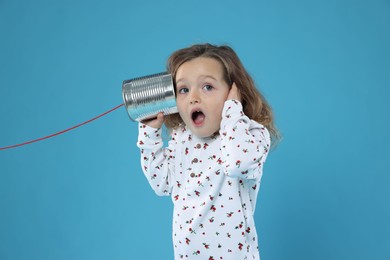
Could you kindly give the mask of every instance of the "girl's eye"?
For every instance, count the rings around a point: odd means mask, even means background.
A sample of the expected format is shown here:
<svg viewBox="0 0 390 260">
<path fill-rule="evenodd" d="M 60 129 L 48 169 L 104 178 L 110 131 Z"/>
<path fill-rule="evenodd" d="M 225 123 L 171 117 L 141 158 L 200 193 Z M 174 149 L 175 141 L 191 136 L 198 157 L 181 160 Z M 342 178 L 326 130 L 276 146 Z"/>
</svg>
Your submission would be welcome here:
<svg viewBox="0 0 390 260">
<path fill-rule="evenodd" d="M 183 94 L 188 92 L 189 90 L 189 89 L 185 87 L 181 87 L 180 89 L 179 87 L 178 93 Z"/>
<path fill-rule="evenodd" d="M 208 84 L 204 86 L 203 89 L 207 91 L 209 91 L 213 89 L 213 86 L 212 86 Z"/>
</svg>

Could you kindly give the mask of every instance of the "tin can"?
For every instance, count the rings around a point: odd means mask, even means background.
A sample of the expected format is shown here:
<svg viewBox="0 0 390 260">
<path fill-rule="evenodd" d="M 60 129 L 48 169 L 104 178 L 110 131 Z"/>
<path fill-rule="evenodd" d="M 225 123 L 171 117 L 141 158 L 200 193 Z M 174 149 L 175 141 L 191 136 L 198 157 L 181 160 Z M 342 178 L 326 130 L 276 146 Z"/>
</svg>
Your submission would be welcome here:
<svg viewBox="0 0 390 260">
<path fill-rule="evenodd" d="M 172 75 L 166 72 L 151 75 L 132 79 L 123 81 L 122 88 L 122 93 L 125 107 L 129 116 L 132 121 L 141 121 L 156 118 L 158 113 L 162 112 L 166 115 L 176 113 L 178 112 L 176 102 L 173 80 Z"/>
</svg>

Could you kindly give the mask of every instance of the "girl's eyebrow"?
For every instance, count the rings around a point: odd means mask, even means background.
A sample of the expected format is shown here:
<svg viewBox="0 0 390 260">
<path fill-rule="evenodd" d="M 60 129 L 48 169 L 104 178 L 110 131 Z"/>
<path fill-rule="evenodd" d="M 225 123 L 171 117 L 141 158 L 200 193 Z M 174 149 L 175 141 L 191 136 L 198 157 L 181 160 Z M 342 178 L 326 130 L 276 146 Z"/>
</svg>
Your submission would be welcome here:
<svg viewBox="0 0 390 260">
<path fill-rule="evenodd" d="M 210 78 L 216 81 L 218 80 L 213 76 L 211 75 L 201 75 L 197 78 L 199 79 L 199 78 L 203 79 Z M 181 78 L 177 80 L 176 83 L 177 84 L 181 82 L 181 81 L 185 81 L 185 78 Z"/>
<path fill-rule="evenodd" d="M 213 76 L 211 75 L 203 75 L 198 78 L 210 78 L 216 81 L 218 80 Z"/>
<path fill-rule="evenodd" d="M 184 81 L 184 79 L 180 79 L 176 81 L 176 84 L 181 83 L 179 82 Z"/>
</svg>

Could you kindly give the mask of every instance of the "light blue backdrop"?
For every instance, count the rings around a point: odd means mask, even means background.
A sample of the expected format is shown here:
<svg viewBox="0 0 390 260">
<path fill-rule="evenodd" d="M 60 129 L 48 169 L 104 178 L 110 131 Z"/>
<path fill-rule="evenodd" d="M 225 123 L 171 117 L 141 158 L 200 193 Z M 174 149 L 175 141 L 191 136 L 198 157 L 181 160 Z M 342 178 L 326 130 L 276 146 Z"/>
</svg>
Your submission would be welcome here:
<svg viewBox="0 0 390 260">
<path fill-rule="evenodd" d="M 262 259 L 327 259 L 390 259 L 390 182 L 388 162 L 389 157 L 390 17 L 390 4 L 389 0 L 269 1 L 91 1 L 22 1 L 0 0 L 0 146 L 11 145 L 56 132 L 86 120 L 122 103 L 121 94 L 122 80 L 164 71 L 166 58 L 175 50 L 199 42 L 231 45 L 237 52 L 273 107 L 284 140 L 270 156 L 266 165 L 256 213 Z M 60 136 L 31 145 L 0 152 L 0 260 L 60 259 L 172 259 L 171 226 L 172 205 L 170 199 L 155 196 L 141 172 L 136 144 L 137 126 L 128 119 L 125 109 L 121 108 L 99 120 Z"/>
</svg>

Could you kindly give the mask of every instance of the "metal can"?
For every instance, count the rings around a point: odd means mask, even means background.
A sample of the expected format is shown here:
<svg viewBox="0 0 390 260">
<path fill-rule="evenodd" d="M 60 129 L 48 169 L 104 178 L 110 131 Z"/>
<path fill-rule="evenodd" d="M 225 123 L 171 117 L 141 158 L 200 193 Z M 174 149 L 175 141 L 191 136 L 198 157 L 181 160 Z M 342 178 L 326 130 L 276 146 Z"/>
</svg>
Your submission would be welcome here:
<svg viewBox="0 0 390 260">
<path fill-rule="evenodd" d="M 176 99 L 172 75 L 166 72 L 151 75 L 127 80 L 123 81 L 122 88 L 122 93 L 125 107 L 129 116 L 132 121 L 141 121 L 149 119 L 156 118 L 158 113 L 162 112 L 166 115 L 176 113 L 178 112 L 176 104 Z"/>
</svg>

